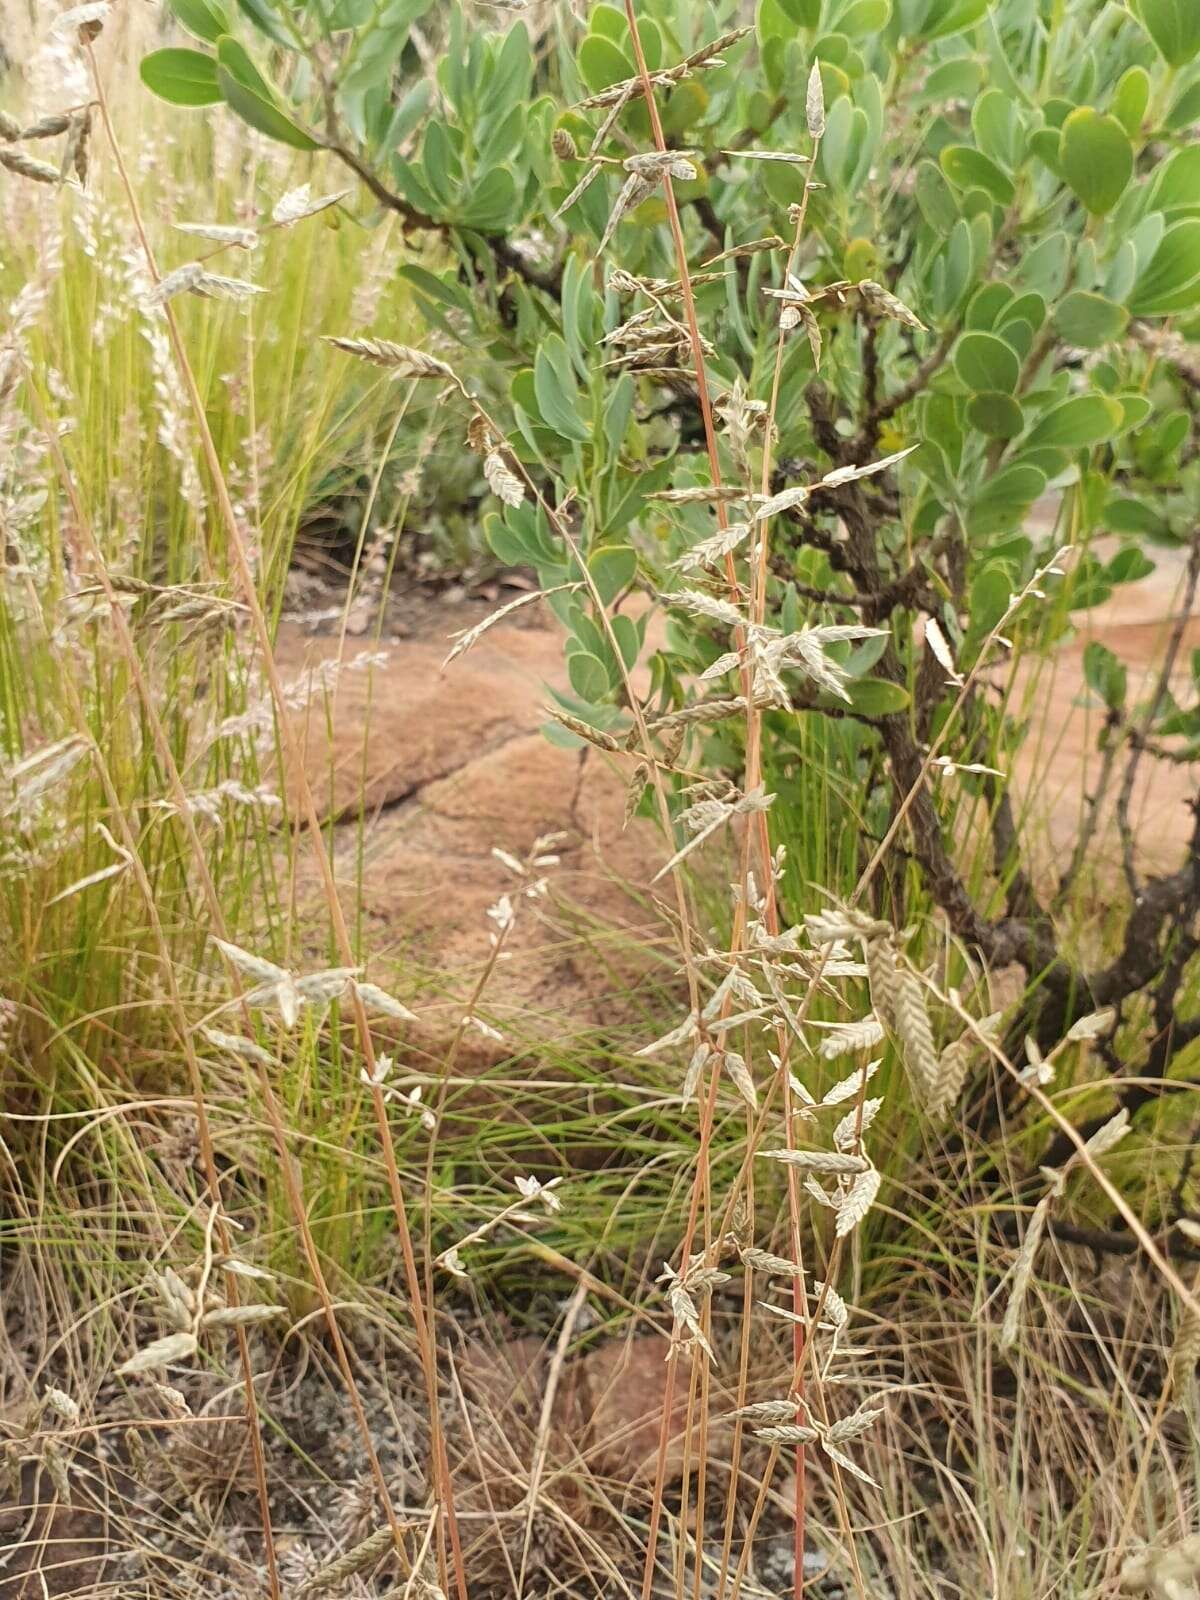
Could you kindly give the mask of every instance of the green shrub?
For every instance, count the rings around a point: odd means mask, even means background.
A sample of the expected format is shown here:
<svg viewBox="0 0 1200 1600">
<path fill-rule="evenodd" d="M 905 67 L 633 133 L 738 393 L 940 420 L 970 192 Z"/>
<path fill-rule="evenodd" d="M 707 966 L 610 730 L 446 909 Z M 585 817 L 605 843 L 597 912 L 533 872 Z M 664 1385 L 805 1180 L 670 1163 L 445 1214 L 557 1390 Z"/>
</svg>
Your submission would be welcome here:
<svg viewBox="0 0 1200 1600">
<path fill-rule="evenodd" d="M 1183 876 L 1152 886 L 1152 908 L 1105 970 L 1085 976 L 1060 952 L 1054 910 L 1088 860 L 1089 824 L 1054 896 L 1034 895 L 1002 775 L 1023 733 L 990 671 L 1004 646 L 1045 651 L 1070 628 L 1072 614 L 1151 571 L 1154 549 L 1194 540 L 1200 476 L 1190 404 L 1198 375 L 1185 340 L 1200 323 L 1200 151 L 1187 141 L 1200 104 L 1200 29 L 1173 0 L 1147 0 L 1127 13 L 1086 0 L 762 0 L 751 28 L 734 7 L 641 6 L 638 25 L 670 159 L 657 157 L 626 13 L 609 3 L 591 7 L 584 32 L 557 20 L 534 42 L 522 20 L 490 34 L 420 0 L 301 6 L 173 0 L 195 48 L 155 53 L 142 64 L 147 84 L 178 103 L 219 100 L 261 132 L 303 150 L 329 149 L 364 181 L 363 204 L 443 243 L 442 260 L 397 267 L 457 370 L 492 407 L 474 446 L 530 475 L 554 506 L 573 501 L 591 594 L 554 518 L 489 469 L 498 500 L 483 529 L 497 559 L 534 568 L 565 628 L 569 684 L 552 737 L 611 745 L 636 738 L 627 675 L 648 654 L 652 687 L 641 713 L 652 725 L 703 699 L 708 703 L 684 764 L 741 781 L 747 725 L 735 693 L 748 656 L 729 652 L 733 615 L 717 593 L 756 553 L 764 574 L 754 668 L 764 771 L 794 804 L 776 808 L 777 829 L 804 853 L 805 877 L 842 887 L 903 805 L 916 866 L 906 890 L 939 904 L 955 934 L 997 966 L 1017 959 L 1042 979 L 1026 1018 L 1050 1044 L 1082 1006 L 1120 1001 L 1158 978 L 1188 893 Z M 1199 750 L 1200 711 L 1162 683 L 1150 703 L 1134 707 L 1111 654 L 1093 645 L 1087 679 L 1105 705 L 1105 779 L 1129 806 L 1120 771 L 1172 736 Z M 715 496 L 667 206 L 678 207 L 716 423 L 717 465 L 735 495 L 735 534 L 703 542 L 730 520 Z M 664 643 L 649 649 L 644 610 L 621 608 L 639 590 L 667 611 Z M 686 805 L 675 733 L 665 771 L 675 825 Z M 993 863 L 958 845 L 964 811 L 995 846 Z M 807 629 L 808 659 L 784 646 L 768 683 L 769 644 Z M 408 32 L 416 20 L 439 49 L 430 73 Z M 793 916 L 806 898 L 795 869 L 784 882 Z M 932 745 L 955 782 L 927 783 Z M 1039 592 L 1010 612 L 1010 600 L 1044 570 Z M 904 913 L 904 874 L 891 873 L 889 898 Z M 764 413 L 776 424 L 762 483 Z M 747 494 L 774 494 L 769 523 Z M 822 827 L 797 821 L 820 802 Z"/>
</svg>

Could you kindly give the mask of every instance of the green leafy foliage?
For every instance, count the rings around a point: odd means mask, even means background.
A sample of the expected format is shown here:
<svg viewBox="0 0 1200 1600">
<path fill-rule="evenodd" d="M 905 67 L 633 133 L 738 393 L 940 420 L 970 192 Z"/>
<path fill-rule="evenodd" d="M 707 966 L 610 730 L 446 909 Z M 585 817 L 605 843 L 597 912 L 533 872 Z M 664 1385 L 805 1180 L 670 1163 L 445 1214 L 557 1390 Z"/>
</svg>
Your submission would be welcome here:
<svg viewBox="0 0 1200 1600">
<path fill-rule="evenodd" d="M 1064 177 L 1079 200 L 1090 213 L 1102 215 L 1112 210 L 1128 185 L 1133 172 L 1133 151 L 1128 134 L 1116 117 L 1099 113 L 1089 107 L 1079 107 L 1068 116 L 1062 129 L 1059 159 Z"/>
<path fill-rule="evenodd" d="M 1191 0 L 1131 0 L 1131 10 L 1140 21 L 1165 60 L 1173 67 L 1182 67 L 1192 61 L 1200 52 L 1200 13 Z"/>
<path fill-rule="evenodd" d="M 172 104 L 183 106 L 202 106 L 220 102 L 223 97 L 218 81 L 215 59 L 198 51 L 181 48 L 164 48 L 147 55 L 141 62 L 140 72 L 144 84 L 161 98 Z"/>
<path fill-rule="evenodd" d="M 1127 670 L 1110 648 L 1097 641 L 1091 641 L 1085 648 L 1083 660 L 1085 681 L 1111 711 L 1118 711 L 1123 707 L 1126 695 L 1127 683 Z"/>
<path fill-rule="evenodd" d="M 1028 639 L 1053 643 L 1071 611 L 1144 572 L 1148 548 L 1183 537 L 1200 494 L 1200 459 L 1173 371 L 1150 348 L 1163 318 L 1186 339 L 1200 327 L 1200 152 L 1187 134 L 1200 109 L 1198 10 L 1180 0 L 1139 0 L 1098 31 L 1095 0 L 1034 0 L 760 0 L 747 31 L 729 0 L 685 17 L 669 0 L 644 0 L 638 28 L 667 138 L 688 163 L 672 180 L 705 339 L 708 385 L 723 422 L 721 472 L 754 480 L 762 450 L 752 422 L 736 444 L 727 411 L 738 380 L 756 402 L 770 394 L 786 254 L 778 247 L 701 265 L 746 240 L 792 237 L 794 205 L 806 200 L 801 302 L 780 363 L 773 490 L 919 445 L 901 464 L 853 490 L 867 509 L 878 584 L 886 591 L 914 564 L 934 586 L 921 595 L 968 664 L 1050 546 L 1030 514 L 1053 497 L 1082 550 L 1067 603 L 1019 624 Z M 620 613 L 631 593 L 654 596 L 671 613 L 649 655 L 653 702 L 659 711 L 738 688 L 727 624 L 670 611 L 675 589 L 722 584 L 726 558 L 742 563 L 749 543 L 691 569 L 686 556 L 720 528 L 713 504 L 669 497 L 709 482 L 662 174 L 646 167 L 640 188 L 625 163 L 654 157 L 624 6 L 600 2 L 535 52 L 526 25 L 414 0 L 342 1 L 325 11 L 264 0 L 176 0 L 197 50 L 156 52 L 142 68 L 148 85 L 183 105 L 218 99 L 268 137 L 311 152 L 332 128 L 375 176 L 360 216 L 371 227 L 388 206 L 417 217 L 435 249 L 397 264 L 442 353 L 488 400 L 513 450 L 553 503 L 570 503 L 583 570 L 537 506 L 485 506 L 476 524 L 494 560 L 534 571 L 565 629 L 570 714 L 599 728 L 629 728 L 622 674 L 647 650 L 643 626 Z M 772 521 L 765 623 L 788 632 L 852 616 L 853 580 L 837 556 L 847 507 L 833 495 Z M 851 702 L 820 686 L 811 703 L 854 723 L 862 760 L 881 717 L 919 718 L 912 694 L 919 667 L 901 602 L 887 644 L 835 647 Z M 723 725 L 700 736 L 712 764 L 737 766 L 738 727 Z M 824 100 L 815 164 L 805 105 L 814 65 Z M 436 71 L 408 37 L 416 21 L 435 48 Z M 769 721 L 771 751 L 789 750 L 787 718 Z M 1101 533 L 1119 541 L 1102 562 L 1085 549 Z M 619 607 L 610 633 L 593 607 Z"/>
</svg>

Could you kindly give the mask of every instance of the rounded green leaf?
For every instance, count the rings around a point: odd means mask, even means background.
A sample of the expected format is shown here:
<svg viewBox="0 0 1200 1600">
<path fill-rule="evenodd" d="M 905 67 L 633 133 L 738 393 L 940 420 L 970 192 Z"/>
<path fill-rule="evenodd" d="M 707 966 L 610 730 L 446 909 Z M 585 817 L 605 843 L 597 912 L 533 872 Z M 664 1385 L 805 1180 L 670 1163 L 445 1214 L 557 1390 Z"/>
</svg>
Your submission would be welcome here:
<svg viewBox="0 0 1200 1600">
<path fill-rule="evenodd" d="M 1045 127 L 1032 131 L 1029 140 L 1029 145 L 1034 154 L 1059 178 L 1063 177 L 1061 154 L 1062 135 L 1058 129 L 1051 127 Z"/>
<path fill-rule="evenodd" d="M 321 145 L 282 109 L 276 93 L 240 42 L 228 36 L 222 36 L 217 45 L 217 80 L 223 98 L 233 111 L 252 127 L 277 141 L 305 151 L 316 151 Z"/>
<path fill-rule="evenodd" d="M 1083 656 L 1083 668 L 1085 680 L 1089 686 L 1111 710 L 1119 710 L 1124 704 L 1127 685 L 1127 676 L 1125 667 L 1111 650 L 1098 641 L 1091 641 L 1085 648 Z"/>
<path fill-rule="evenodd" d="M 1001 439 L 1012 439 L 1022 431 L 1024 420 L 1021 407 L 1011 394 L 997 391 L 987 391 L 973 395 L 967 406 L 967 419 L 971 426 L 991 437 Z"/>
<path fill-rule="evenodd" d="M 1053 300 L 1064 288 L 1071 258 L 1071 244 L 1063 232 L 1059 231 L 1046 235 L 1020 259 L 1016 271 L 1017 280 L 1030 291 L 1040 294 L 1044 299 Z"/>
<path fill-rule="evenodd" d="M 1159 167 L 1152 186 L 1149 205 L 1152 209 L 1167 212 L 1186 208 L 1193 211 L 1200 209 L 1200 144 L 1191 144 L 1177 151 Z"/>
<path fill-rule="evenodd" d="M 169 8 L 187 32 L 203 42 L 214 45 L 221 36 L 230 33 L 231 21 L 227 8 L 218 0 L 169 0 Z"/>
<path fill-rule="evenodd" d="M 1123 74 L 1114 93 L 1111 105 L 1112 113 L 1122 125 L 1131 139 L 1137 138 L 1149 103 L 1150 81 L 1147 71 L 1142 66 L 1132 66 Z"/>
<path fill-rule="evenodd" d="M 865 677 L 848 681 L 845 687 L 850 697 L 850 707 L 859 715 L 873 717 L 897 714 L 905 710 L 910 702 L 910 696 L 904 686 L 882 679 Z M 843 703 L 832 697 L 822 697 L 822 702 L 832 706 Z"/>
<path fill-rule="evenodd" d="M 852 0 L 850 4 L 837 20 L 837 27 L 840 32 L 852 38 L 860 38 L 870 34 L 877 34 L 887 25 L 891 14 L 891 0 Z"/>
<path fill-rule="evenodd" d="M 641 646 L 642 638 L 637 625 L 630 617 L 622 613 L 611 616 L 611 626 L 626 671 L 631 671 L 636 663 Z"/>
<path fill-rule="evenodd" d="M 294 49 L 296 40 L 282 25 L 278 16 L 272 8 L 273 0 L 237 0 L 238 7 L 242 12 L 264 35 L 285 48 Z"/>
<path fill-rule="evenodd" d="M 1046 475 L 1036 468 L 1025 464 L 1014 464 L 988 480 L 970 507 L 968 525 L 974 538 L 1016 528 L 1022 525 L 1032 504 L 1045 489 Z"/>
<path fill-rule="evenodd" d="M 425 127 L 421 151 L 421 171 L 426 187 L 439 206 L 444 208 L 449 206 L 461 173 L 449 135 L 444 124 L 437 120 L 431 120 Z"/>
<path fill-rule="evenodd" d="M 1055 309 L 1052 320 L 1056 329 L 1069 344 L 1087 348 L 1098 348 L 1119 337 L 1127 326 L 1129 315 L 1127 311 L 1101 295 L 1085 291 L 1074 291 L 1066 296 Z"/>
<path fill-rule="evenodd" d="M 820 0 L 779 0 L 780 7 L 787 16 L 800 27 L 814 29 L 820 24 Z"/>
<path fill-rule="evenodd" d="M 260 70 L 251 55 L 237 39 L 231 36 L 223 36 L 217 43 L 218 66 L 224 68 L 236 81 L 255 94 L 269 100 L 274 100 L 276 92 Z"/>
<path fill-rule="evenodd" d="M 588 558 L 588 569 L 601 599 L 607 606 L 632 582 L 636 572 L 637 560 L 635 551 L 628 545 L 602 546 Z"/>
<path fill-rule="evenodd" d="M 568 677 L 574 691 L 586 702 L 593 704 L 603 700 L 609 692 L 610 686 L 608 675 L 602 662 L 589 652 L 580 650 L 570 653 L 567 658 Z"/>
<path fill-rule="evenodd" d="M 1001 329 L 1004 341 L 1012 346 L 1022 363 L 1031 355 L 1034 339 L 1034 329 L 1030 323 L 1022 319 L 1006 321 Z"/>
<path fill-rule="evenodd" d="M 600 34 L 589 33 L 581 43 L 578 53 L 578 63 L 580 74 L 589 91 L 594 94 L 613 84 L 634 77 L 636 73 L 634 64 L 612 40 Z"/>
<path fill-rule="evenodd" d="M 1068 398 L 1049 410 L 1032 429 L 1027 442 L 1033 446 L 1049 445 L 1070 449 L 1093 445 L 1112 437 L 1122 426 L 1125 412 L 1119 403 L 1105 396 L 1090 394 Z"/>
<path fill-rule="evenodd" d="M 1114 584 L 1137 582 L 1155 572 L 1155 565 L 1141 550 L 1134 546 L 1126 546 L 1115 554 L 1105 567 L 1105 578 Z"/>
<path fill-rule="evenodd" d="M 534 386 L 540 415 L 548 427 L 565 438 L 583 443 L 590 438 L 590 433 L 580 416 L 576 405 L 568 355 L 562 341 L 551 335 L 537 351 L 534 368 Z"/>
<path fill-rule="evenodd" d="M 232 110 L 249 125 L 269 137 L 303 151 L 316 151 L 321 147 L 309 134 L 282 111 L 272 100 L 268 100 L 248 89 L 223 67 L 218 64 L 217 79 L 222 97 Z"/>
<path fill-rule="evenodd" d="M 992 282 L 981 285 L 970 298 L 965 315 L 965 325 L 968 329 L 991 331 L 1000 321 L 1014 297 L 1012 289 L 1006 283 Z"/>
<path fill-rule="evenodd" d="M 1005 332 L 1006 327 L 1013 322 L 1021 321 L 1036 329 L 1042 328 L 1046 315 L 1046 303 L 1044 298 L 1035 291 L 1029 291 L 1014 298 L 999 315 L 995 324 L 996 330 L 1008 336 Z"/>
<path fill-rule="evenodd" d="M 588 19 L 588 31 L 607 38 L 620 45 L 628 41 L 629 36 L 627 20 L 622 9 L 603 0 L 591 7 Z"/>
<path fill-rule="evenodd" d="M 145 86 L 161 98 L 175 105 L 193 107 L 219 103 L 223 97 L 217 78 L 216 61 L 210 56 L 187 48 L 164 48 L 147 55 L 140 63 L 140 75 Z"/>
<path fill-rule="evenodd" d="M 1024 134 L 1015 103 L 1009 94 L 999 88 L 991 88 L 978 97 L 972 109 L 971 120 L 977 146 L 981 152 L 1005 169 L 1012 170 L 1019 162 L 1024 147 Z"/>
<path fill-rule="evenodd" d="M 918 31 L 921 37 L 926 40 L 942 39 L 973 26 L 982 19 L 991 0 L 932 0 L 926 11 L 924 19 Z"/>
<path fill-rule="evenodd" d="M 1146 396 L 1135 392 L 1124 392 L 1114 397 L 1121 406 L 1123 414 L 1121 428 L 1121 432 L 1128 432 L 1133 429 L 1139 429 L 1148 421 L 1154 410 L 1153 402 Z"/>
<path fill-rule="evenodd" d="M 478 179 L 461 212 L 461 220 L 468 226 L 486 232 L 501 232 L 514 223 L 517 204 L 516 185 L 512 174 L 507 168 L 494 168 Z"/>
<path fill-rule="evenodd" d="M 969 605 L 970 631 L 978 639 L 997 625 L 1008 610 L 1012 596 L 1012 586 L 1010 576 L 1004 565 L 994 561 L 976 574 L 971 584 Z"/>
<path fill-rule="evenodd" d="M 1020 376 L 1020 362 L 1014 349 L 1004 340 L 989 332 L 972 331 L 964 334 L 960 339 L 954 353 L 954 367 L 960 379 L 973 394 L 991 391 L 1014 392 Z"/>
<path fill-rule="evenodd" d="M 982 188 L 997 204 L 1010 205 L 1015 193 L 1013 183 L 997 164 L 973 147 L 965 145 L 951 145 L 942 150 L 940 157 L 942 168 L 950 182 L 960 189 Z"/>
<path fill-rule="evenodd" d="M 1177 132 L 1188 130 L 1200 119 L 1200 81 L 1184 88 L 1169 109 L 1165 121 L 1165 126 L 1168 131 Z"/>
<path fill-rule="evenodd" d="M 1166 61 L 1173 67 L 1183 67 L 1200 52 L 1200 9 L 1193 0 L 1130 0 L 1130 9 L 1141 23 Z"/>
<path fill-rule="evenodd" d="M 1102 215 L 1111 210 L 1126 189 L 1133 172 L 1133 152 L 1129 137 L 1121 123 L 1113 116 L 1100 113 L 1089 107 L 1079 107 L 1068 116 L 1063 126 L 1060 158 L 1064 179 L 1090 214 Z"/>
<path fill-rule="evenodd" d="M 1166 315 L 1200 302 L 1200 219 L 1188 218 L 1177 223 L 1164 233 L 1146 269 L 1135 282 L 1129 308 L 1134 316 Z"/>
<path fill-rule="evenodd" d="M 1103 515 L 1104 526 L 1110 531 L 1116 533 L 1146 535 L 1152 538 L 1164 538 L 1170 535 L 1170 526 L 1157 507 L 1145 501 L 1130 497 L 1115 496 L 1107 502 Z"/>
<path fill-rule="evenodd" d="M 1031 504 L 1045 490 L 1046 475 L 1037 467 L 1027 464 L 1014 464 L 987 481 L 975 502 L 976 507 L 1003 504 Z"/>
<path fill-rule="evenodd" d="M 536 548 L 525 536 L 523 530 L 513 527 L 495 513 L 489 513 L 484 520 L 484 534 L 488 546 L 503 564 L 514 566 L 535 564 Z"/>
<path fill-rule="evenodd" d="M 982 69 L 978 62 L 968 57 L 958 57 L 942 63 L 932 69 L 915 98 L 918 105 L 940 105 L 947 101 L 960 100 L 970 103 L 979 92 L 982 80 Z"/>
<path fill-rule="evenodd" d="M 940 169 L 930 160 L 926 159 L 919 164 L 916 173 L 914 191 L 917 204 L 927 224 L 937 233 L 948 234 L 960 217 L 960 208 L 953 191 Z"/>
</svg>

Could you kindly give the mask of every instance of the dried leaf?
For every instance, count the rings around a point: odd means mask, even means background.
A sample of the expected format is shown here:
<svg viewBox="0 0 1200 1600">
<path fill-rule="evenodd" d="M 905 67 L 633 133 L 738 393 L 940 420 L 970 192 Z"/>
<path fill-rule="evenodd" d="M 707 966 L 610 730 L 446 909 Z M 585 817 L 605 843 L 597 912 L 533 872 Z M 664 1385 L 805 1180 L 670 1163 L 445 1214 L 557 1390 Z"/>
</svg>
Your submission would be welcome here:
<svg viewBox="0 0 1200 1600">
<path fill-rule="evenodd" d="M 880 1487 L 870 1475 L 848 1456 L 839 1450 L 825 1439 L 821 1442 L 827 1456 L 840 1467 L 856 1478 L 874 1488 Z"/>
<path fill-rule="evenodd" d="M 925 640 L 937 661 L 942 666 L 950 681 L 960 687 L 964 681 L 956 666 L 950 647 L 936 619 L 930 617 L 926 620 L 924 632 Z"/>
<path fill-rule="evenodd" d="M 190 292 L 202 298 L 224 299 L 242 302 L 267 292 L 263 287 L 240 278 L 202 272 L 195 280 L 187 286 Z"/>
<path fill-rule="evenodd" d="M 730 603 L 699 591 L 682 590 L 661 596 L 668 605 L 688 611 L 725 626 L 736 628 L 743 624 L 744 618 L 737 608 Z"/>
<path fill-rule="evenodd" d="M 820 1103 L 822 1107 L 840 1104 L 857 1097 L 864 1085 L 873 1078 L 881 1063 L 878 1059 L 868 1063 L 831 1087 L 824 1096 Z"/>
<path fill-rule="evenodd" d="M 58 903 L 96 884 L 116 876 L 127 870 L 129 864 L 128 860 L 122 860 L 94 872 L 76 881 L 46 902 L 47 907 Z"/>
<path fill-rule="evenodd" d="M 1110 1030 L 1116 1015 L 1115 1009 L 1111 1006 L 1077 1019 L 1068 1031 L 1066 1038 L 1072 1042 L 1090 1041 L 1100 1037 Z"/>
<path fill-rule="evenodd" d="M 722 1057 L 725 1070 L 745 1102 L 753 1109 L 757 1109 L 758 1103 L 756 1089 L 743 1057 L 735 1051 L 725 1050 Z"/>
<path fill-rule="evenodd" d="M 1130 1130 L 1130 1115 L 1128 1109 L 1123 1107 L 1086 1141 L 1085 1151 L 1095 1159 L 1107 1153 L 1117 1145 Z"/>
<path fill-rule="evenodd" d="M 843 1150 L 852 1150 L 862 1137 L 870 1128 L 884 1103 L 882 1096 L 865 1100 L 862 1105 L 861 1116 L 857 1106 L 851 1109 L 834 1128 L 832 1137 L 836 1148 Z"/>
<path fill-rule="evenodd" d="M 730 158 L 762 161 L 767 162 L 780 162 L 794 165 L 810 163 L 810 157 L 797 152 L 734 150 L 722 150 L 722 154 Z"/>
</svg>

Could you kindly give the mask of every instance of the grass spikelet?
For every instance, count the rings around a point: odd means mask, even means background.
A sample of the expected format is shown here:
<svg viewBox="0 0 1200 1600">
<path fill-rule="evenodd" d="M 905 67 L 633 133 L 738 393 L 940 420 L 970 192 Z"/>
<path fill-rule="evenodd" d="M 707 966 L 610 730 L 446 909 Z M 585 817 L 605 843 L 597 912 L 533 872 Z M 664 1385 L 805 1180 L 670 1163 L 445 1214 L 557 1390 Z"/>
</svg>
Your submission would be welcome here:
<svg viewBox="0 0 1200 1600">
<path fill-rule="evenodd" d="M 1185 1394 L 1200 1363 L 1200 1316 L 1186 1306 L 1181 1312 L 1174 1341 L 1169 1356 L 1169 1380 L 1172 1393 L 1178 1398 Z M 1193 1278 L 1193 1293 L 1200 1297 L 1200 1269 Z"/>
<path fill-rule="evenodd" d="M 28 155 L 19 149 L 7 148 L 0 148 L 0 164 L 16 174 L 36 182 L 49 185 L 59 185 L 63 180 L 63 175 L 59 169 Z"/>
<path fill-rule="evenodd" d="M 505 504 L 513 507 L 521 505 L 525 497 L 525 489 L 522 480 L 512 471 L 499 450 L 493 450 L 486 457 L 484 463 L 484 476 L 493 493 Z"/>
<path fill-rule="evenodd" d="M 864 943 L 864 955 L 868 973 L 868 985 L 874 1014 L 886 1024 L 894 1023 L 898 983 L 897 956 L 896 947 L 889 930 L 888 936 L 870 939 Z"/>
<path fill-rule="evenodd" d="M 384 339 L 325 336 L 324 342 L 346 353 L 391 371 L 397 375 L 421 378 L 447 378 L 455 381 L 453 369 L 446 363 L 418 349 Z"/>
<path fill-rule="evenodd" d="M 1053 1195 L 1047 1194 L 1038 1203 L 1030 1219 L 1013 1271 L 1012 1284 L 999 1339 L 1001 1350 L 1011 1350 L 1020 1336 L 1022 1310 L 1039 1248 L 1046 1226 Z"/>
<path fill-rule="evenodd" d="M 882 1174 L 875 1168 L 870 1168 L 856 1177 L 838 1208 L 835 1219 L 835 1234 L 840 1238 L 852 1232 L 869 1212 L 877 1196 L 882 1180 Z"/>
<path fill-rule="evenodd" d="M 928 1106 L 936 1093 L 939 1065 L 927 1009 L 924 988 L 914 974 L 906 968 L 897 970 L 894 1003 L 894 1026 L 902 1051 L 903 1059 L 917 1097 Z"/>
<path fill-rule="evenodd" d="M 376 1530 L 366 1538 L 302 1582 L 296 1590 L 296 1600 L 307 1600 L 311 1596 L 340 1588 L 349 1579 L 374 1568 L 395 1546 L 394 1536 L 390 1527 L 385 1526 Z"/>
</svg>

